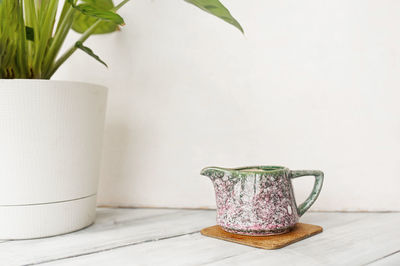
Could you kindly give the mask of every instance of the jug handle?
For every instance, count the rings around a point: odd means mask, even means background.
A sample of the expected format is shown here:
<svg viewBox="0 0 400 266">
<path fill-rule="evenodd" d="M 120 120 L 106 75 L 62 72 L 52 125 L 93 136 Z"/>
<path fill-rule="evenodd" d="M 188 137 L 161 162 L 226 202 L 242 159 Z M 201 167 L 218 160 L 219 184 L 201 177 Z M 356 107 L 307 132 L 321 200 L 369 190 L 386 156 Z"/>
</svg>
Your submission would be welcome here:
<svg viewBox="0 0 400 266">
<path fill-rule="evenodd" d="M 318 197 L 321 190 L 324 178 L 324 174 L 322 171 L 316 170 L 292 170 L 294 171 L 290 171 L 289 175 L 290 179 L 291 179 L 303 176 L 314 176 L 315 180 L 314 185 L 312 191 L 306 200 L 297 207 L 297 211 L 299 216 L 301 216 L 311 207 Z"/>
</svg>

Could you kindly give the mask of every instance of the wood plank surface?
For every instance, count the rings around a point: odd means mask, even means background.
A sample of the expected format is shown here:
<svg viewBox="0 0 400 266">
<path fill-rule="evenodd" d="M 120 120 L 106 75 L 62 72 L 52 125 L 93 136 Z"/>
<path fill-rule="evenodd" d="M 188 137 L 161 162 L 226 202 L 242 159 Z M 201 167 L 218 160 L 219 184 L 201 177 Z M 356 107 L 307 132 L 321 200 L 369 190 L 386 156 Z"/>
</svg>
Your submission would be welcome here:
<svg viewBox="0 0 400 266">
<path fill-rule="evenodd" d="M 21 241 L 9 241 L 0 243 L 0 265 L 83 265 L 87 266 L 120 265 L 244 265 L 385 265 L 399 265 L 400 233 L 397 228 L 400 223 L 400 213 L 306 213 L 301 222 L 321 225 L 325 232 L 278 250 L 263 250 L 207 237 L 200 235 L 199 229 L 215 224 L 215 211 L 193 210 L 139 209 L 107 209 L 99 208 L 98 218 L 94 226 L 74 233 L 56 237 L 42 239 Z"/>
<path fill-rule="evenodd" d="M 58 261 L 55 265 L 143 265 L 259 265 L 353 265 L 365 265 L 392 252 L 400 245 L 399 234 L 393 231 L 400 222 L 400 213 L 377 214 L 363 213 L 308 213 L 301 221 L 321 224 L 324 228 L 324 232 L 313 237 L 278 250 L 262 250 L 215 239 L 204 237 L 197 233 L 161 241 L 144 243 L 138 246 L 130 246 L 101 253 Z"/>
<path fill-rule="evenodd" d="M 400 248 L 399 246 L 399 250 L 393 253 L 387 255 L 381 258 L 380 258 L 367 265 L 374 266 L 399 266 L 400 264 Z"/>
<path fill-rule="evenodd" d="M 269 265 L 360 265 L 366 265 L 373 261 L 397 250 L 400 245 L 400 232 L 395 229 L 400 222 L 400 215 L 397 213 L 384 213 L 380 214 L 366 213 L 346 214 L 348 213 L 327 213 L 325 219 L 329 219 L 334 222 L 343 216 L 352 217 L 348 222 L 338 224 L 332 226 L 321 224 L 324 228 L 324 232 L 312 238 L 291 245 L 286 248 L 279 250 L 272 255 L 259 250 L 255 250 L 246 254 L 210 263 L 210 265 L 229 265 L 230 263 L 252 265 L 261 265 L 267 261 Z"/>
<path fill-rule="evenodd" d="M 107 209 L 99 208 L 96 223 L 92 226 L 77 232 L 60 236 L 33 240 L 11 241 L 0 243 L 0 265 L 5 265 L 9 266 L 14 265 L 35 264 L 83 254 L 89 254 L 107 250 L 118 247 L 173 237 L 198 231 L 205 226 L 214 224 L 215 216 L 213 211 L 159 209 Z"/>
</svg>

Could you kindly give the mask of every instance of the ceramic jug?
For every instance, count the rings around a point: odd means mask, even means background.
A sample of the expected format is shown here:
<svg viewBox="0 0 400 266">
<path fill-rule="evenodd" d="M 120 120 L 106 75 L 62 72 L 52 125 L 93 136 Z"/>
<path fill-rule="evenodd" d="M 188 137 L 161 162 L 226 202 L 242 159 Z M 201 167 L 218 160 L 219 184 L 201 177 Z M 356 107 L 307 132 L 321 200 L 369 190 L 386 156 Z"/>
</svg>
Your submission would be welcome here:
<svg viewBox="0 0 400 266">
<path fill-rule="evenodd" d="M 225 231 L 238 234 L 257 236 L 261 236 L 279 234 L 290 231 L 298 221 L 300 217 L 310 208 L 317 198 L 322 187 L 323 179 L 323 172 L 316 170 L 299 170 L 293 171 L 281 166 L 254 166 L 252 167 L 231 168 L 211 167 L 207 167 L 202 170 L 200 174 L 210 178 L 214 185 L 216 197 L 217 211 L 217 224 L 222 227 Z M 293 191 L 291 179 L 301 176 L 315 176 L 315 181 L 313 190 L 307 199 L 297 207 Z"/>
</svg>

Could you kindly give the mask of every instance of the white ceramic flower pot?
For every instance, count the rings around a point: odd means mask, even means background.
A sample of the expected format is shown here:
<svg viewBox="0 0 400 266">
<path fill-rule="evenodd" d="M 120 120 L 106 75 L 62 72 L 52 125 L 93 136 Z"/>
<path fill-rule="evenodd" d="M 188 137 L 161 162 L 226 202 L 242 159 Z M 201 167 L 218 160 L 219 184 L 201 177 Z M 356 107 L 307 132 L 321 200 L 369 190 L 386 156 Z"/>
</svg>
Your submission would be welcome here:
<svg viewBox="0 0 400 266">
<path fill-rule="evenodd" d="M 76 82 L 37 80 L 0 80 L 0 239 L 24 239 L 51 236 L 71 232 L 87 226 L 94 222 L 97 190 L 103 137 L 107 92 L 107 88 L 91 84 Z"/>
</svg>

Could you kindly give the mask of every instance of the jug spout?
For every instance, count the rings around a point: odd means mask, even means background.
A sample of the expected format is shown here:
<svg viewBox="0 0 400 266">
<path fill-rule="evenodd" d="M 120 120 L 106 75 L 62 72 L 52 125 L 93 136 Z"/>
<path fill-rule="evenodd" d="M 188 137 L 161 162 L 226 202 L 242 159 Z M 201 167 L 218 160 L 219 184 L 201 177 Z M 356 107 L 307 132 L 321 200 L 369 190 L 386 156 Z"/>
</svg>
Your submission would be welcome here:
<svg viewBox="0 0 400 266">
<path fill-rule="evenodd" d="M 228 170 L 223 168 L 217 167 L 206 167 L 202 169 L 200 173 L 201 175 L 209 177 L 212 180 L 218 179 L 223 177 L 223 176 L 229 172 Z"/>
</svg>

